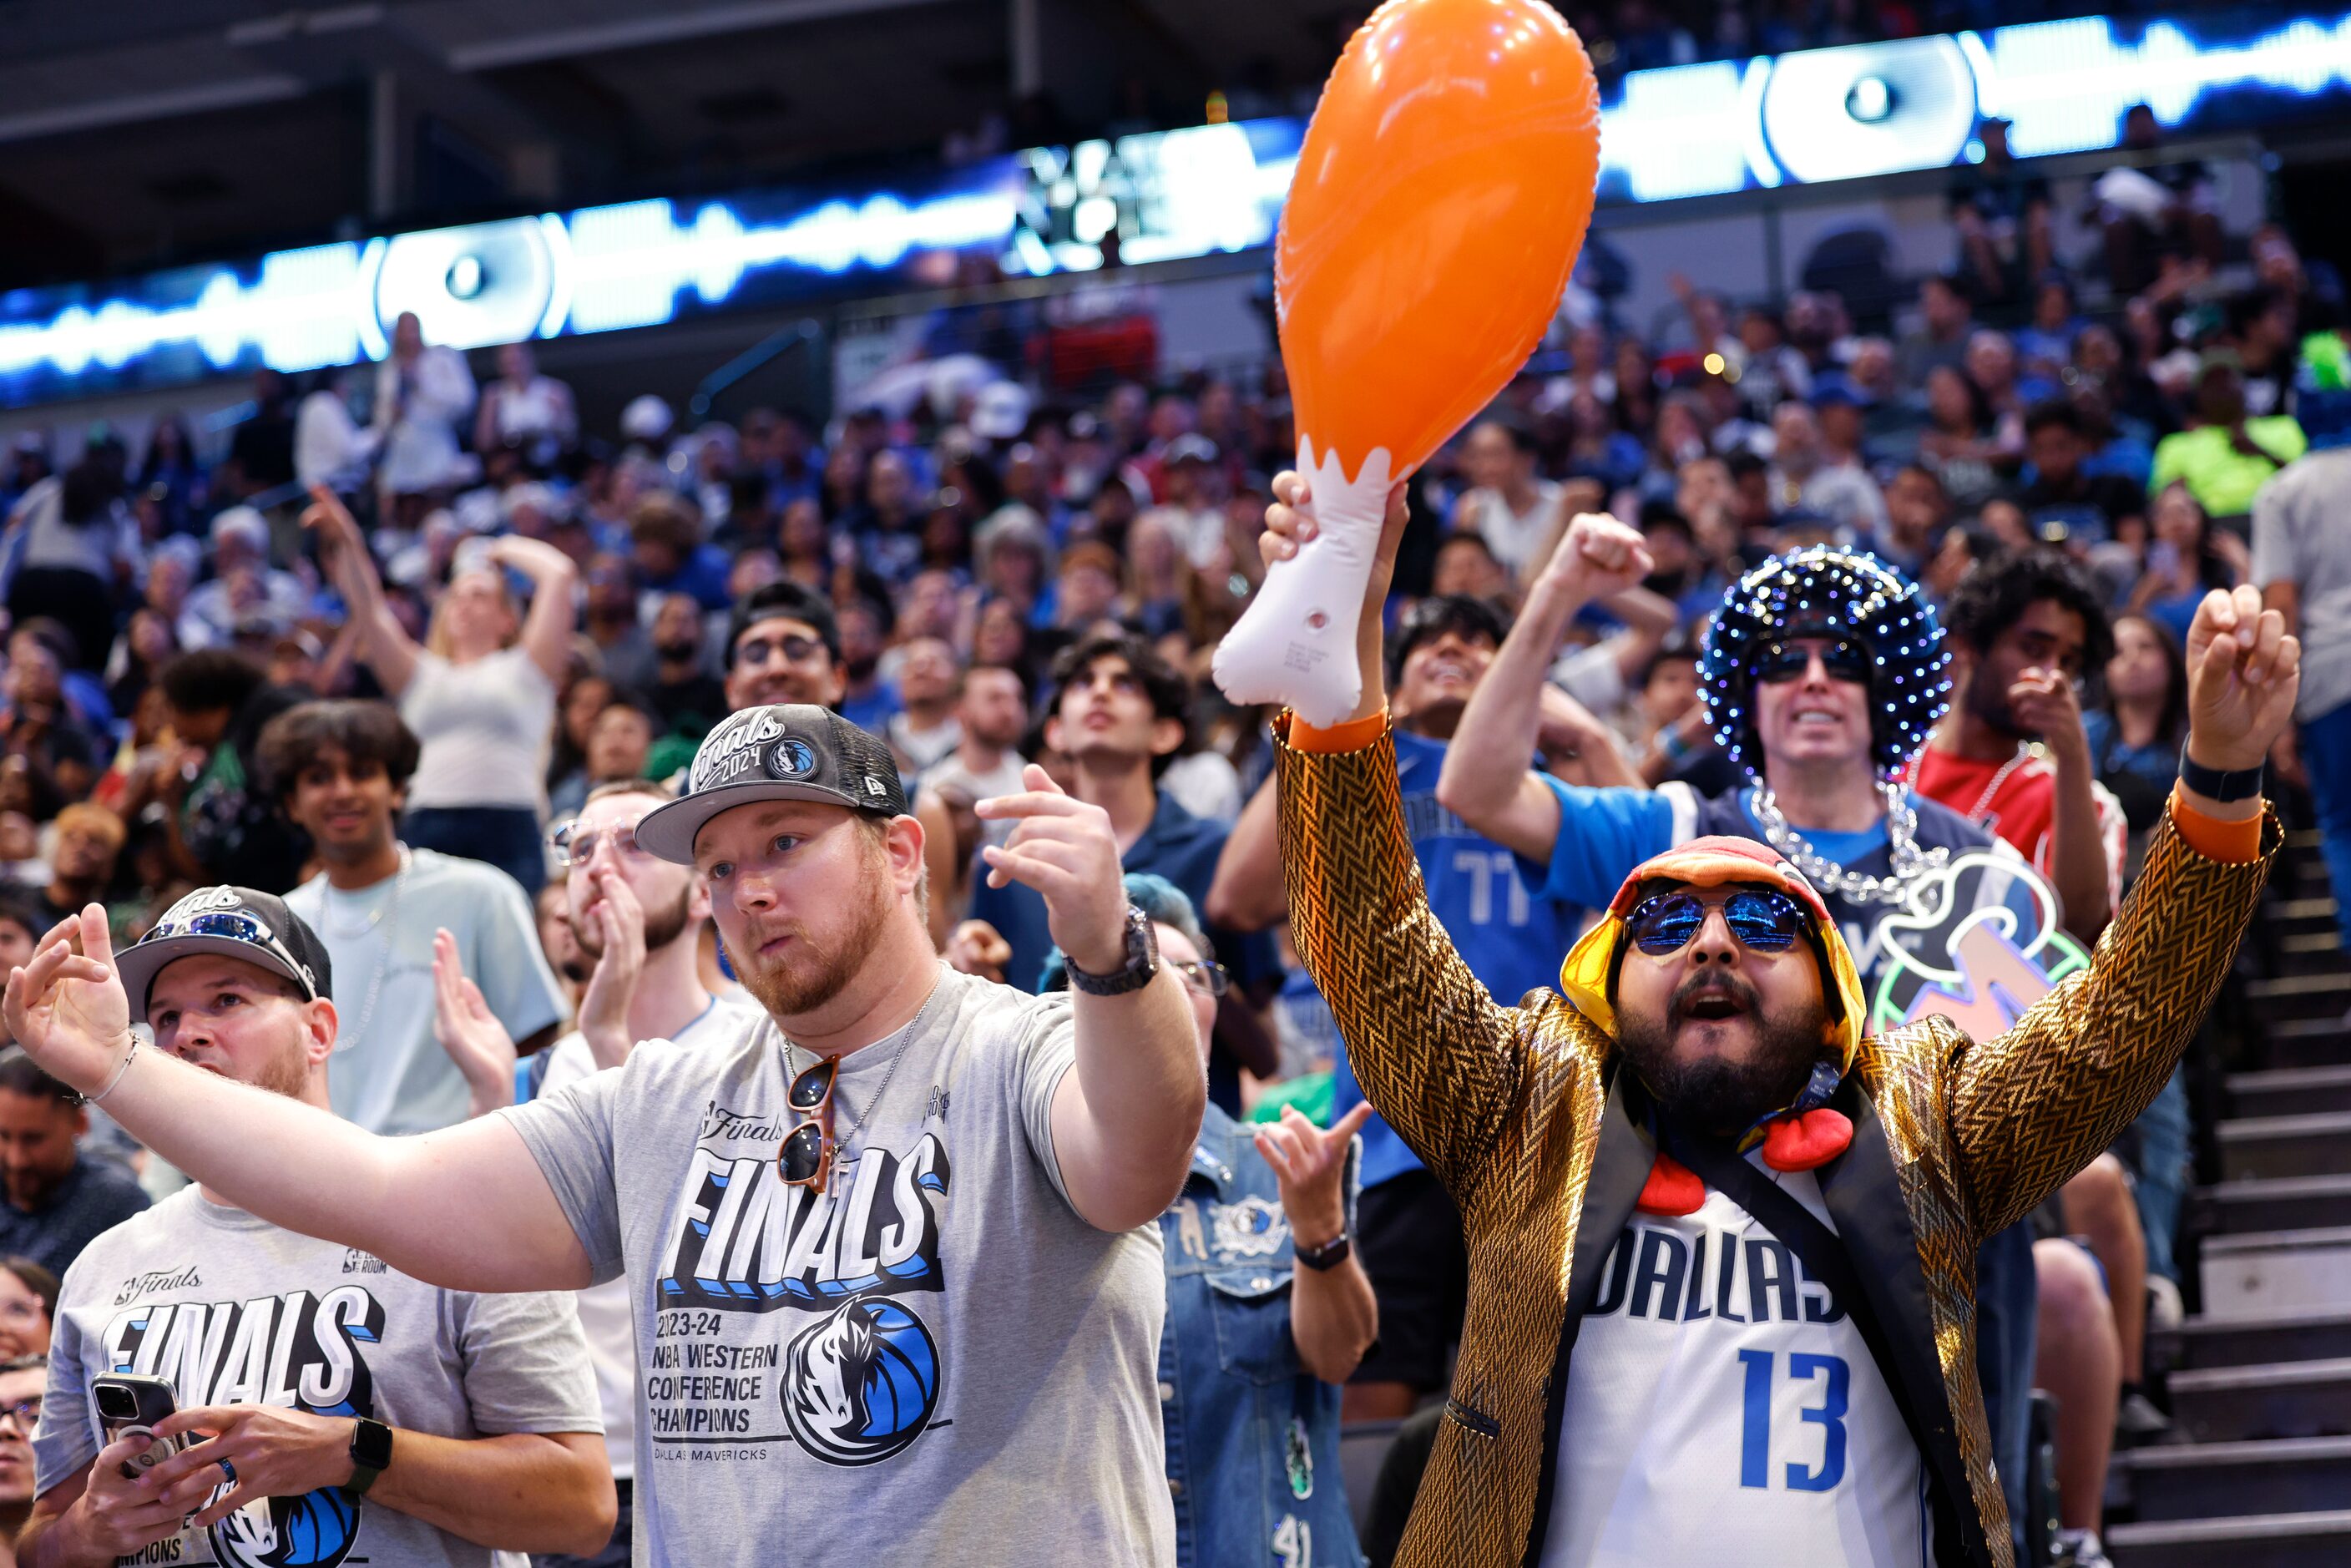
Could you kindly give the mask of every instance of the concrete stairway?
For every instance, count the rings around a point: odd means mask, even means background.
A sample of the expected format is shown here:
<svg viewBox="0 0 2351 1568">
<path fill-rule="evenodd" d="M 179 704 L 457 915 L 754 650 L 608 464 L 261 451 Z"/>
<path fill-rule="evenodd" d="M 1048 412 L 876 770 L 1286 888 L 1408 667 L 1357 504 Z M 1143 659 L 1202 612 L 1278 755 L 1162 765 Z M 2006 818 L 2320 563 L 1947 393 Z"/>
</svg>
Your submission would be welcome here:
<svg viewBox="0 0 2351 1568">
<path fill-rule="evenodd" d="M 2165 1376 L 2179 1442 L 2117 1456 L 2129 1521 L 2110 1523 L 2104 1539 L 2117 1568 L 2334 1568 L 2351 1563 L 2351 973 L 2335 936 L 2337 912 L 2313 834 L 2291 833 L 2277 887 L 2247 942 L 2257 978 L 2246 982 L 2239 1020 L 2255 1045 L 2251 1070 L 2226 1079 L 2227 1116 L 2217 1131 L 2222 1179 L 2193 1195 L 2188 1228 L 2200 1239 L 2200 1312 L 2175 1330 L 2150 1335 L 2150 1361 Z"/>
</svg>

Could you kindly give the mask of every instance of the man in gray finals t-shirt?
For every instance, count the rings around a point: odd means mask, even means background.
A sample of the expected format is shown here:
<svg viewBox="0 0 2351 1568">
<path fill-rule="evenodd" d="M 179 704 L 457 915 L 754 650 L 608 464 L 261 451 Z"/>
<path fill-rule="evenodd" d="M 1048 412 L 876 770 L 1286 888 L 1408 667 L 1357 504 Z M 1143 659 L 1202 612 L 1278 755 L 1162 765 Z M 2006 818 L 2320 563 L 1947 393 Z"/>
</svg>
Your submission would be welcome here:
<svg viewBox="0 0 2351 1568">
<path fill-rule="evenodd" d="M 834 1094 L 848 1164 L 820 1197 L 780 1181 L 777 1148 L 800 1116 L 786 1103 L 792 1074 L 812 1062 L 764 1021 L 730 1047 L 641 1044 L 622 1066 L 509 1112 L 603 1281 L 625 1271 L 638 1309 L 637 1561 L 709 1565 L 754 1561 L 756 1538 L 793 1562 L 1163 1563 L 1174 1556 L 1155 1379 L 1165 1291 L 1155 1228 L 1106 1235 L 1078 1218 L 1062 1193 L 1048 1122 L 1053 1092 L 1074 1059 L 1068 996 L 1034 998 L 941 967 L 936 990 L 904 1035 L 843 1057 Z"/>
<path fill-rule="evenodd" d="M 593 1433 L 602 1425 L 586 1344 L 568 1294 L 478 1294 L 445 1291 L 399 1274 L 368 1253 L 298 1235 L 204 1198 L 191 1186 L 98 1239 L 66 1274 L 56 1315 L 47 1396 L 35 1444 L 39 1492 L 88 1469 L 104 1444 L 90 1389 L 92 1377 L 114 1371 L 163 1378 L 173 1385 L 177 1407 L 277 1402 L 319 1416 L 368 1418 L 397 1429 L 466 1439 L 507 1433 Z M 523 1568 L 522 1554 L 493 1552 L 337 1487 L 297 1497 L 261 1499 L 206 1529 L 183 1529 L 132 1561 L 235 1564 L 245 1568 L 287 1563 Z"/>
</svg>

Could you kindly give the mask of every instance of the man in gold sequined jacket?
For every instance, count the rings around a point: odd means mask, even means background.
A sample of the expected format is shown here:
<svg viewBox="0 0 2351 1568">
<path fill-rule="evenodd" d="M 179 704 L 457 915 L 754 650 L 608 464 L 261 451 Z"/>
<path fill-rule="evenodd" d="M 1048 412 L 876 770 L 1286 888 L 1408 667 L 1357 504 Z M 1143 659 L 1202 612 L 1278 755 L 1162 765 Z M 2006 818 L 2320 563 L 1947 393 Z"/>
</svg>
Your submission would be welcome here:
<svg viewBox="0 0 2351 1568">
<path fill-rule="evenodd" d="M 1974 1257 L 1980 1239 L 2023 1216 L 2105 1147 L 2166 1082 L 2228 968 L 2280 836 L 2258 793 L 2261 761 L 2292 712 L 2300 648 L 2250 590 L 2207 599 L 2189 639 L 2191 727 L 2179 784 L 2135 892 L 2084 970 L 1986 1042 L 1938 1018 L 1866 1039 L 1843 941 L 1802 878 L 1768 849 L 1736 840 L 1687 843 L 1638 872 L 1563 966 L 1562 986 L 1503 1006 L 1479 987 L 1427 908 L 1399 805 L 1381 683 L 1380 612 L 1405 512 L 1396 497 L 1360 625 L 1361 704 L 1334 729 L 1281 725 L 1280 815 L 1293 939 L 1341 1029 L 1368 1098 L 1445 1184 L 1462 1211 L 1471 1291 L 1455 1381 L 1398 1562 L 1414 1565 L 1959 1564 L 2009 1568 L 2013 1552 L 1974 1367 Z M 1312 528 L 1303 482 L 1285 474 L 1264 553 L 1283 559 Z"/>
</svg>

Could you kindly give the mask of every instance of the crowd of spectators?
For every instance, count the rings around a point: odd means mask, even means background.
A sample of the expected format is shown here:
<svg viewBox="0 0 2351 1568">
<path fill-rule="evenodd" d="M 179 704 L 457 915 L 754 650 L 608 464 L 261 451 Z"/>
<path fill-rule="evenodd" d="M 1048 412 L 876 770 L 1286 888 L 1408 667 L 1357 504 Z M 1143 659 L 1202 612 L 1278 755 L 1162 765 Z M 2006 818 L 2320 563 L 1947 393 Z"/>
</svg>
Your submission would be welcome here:
<svg viewBox="0 0 2351 1568">
<path fill-rule="evenodd" d="M 852 406 L 826 422 L 768 407 L 686 428 L 658 395 L 639 397 L 612 432 L 582 431 L 569 390 L 513 345 L 475 369 L 403 318 L 383 363 L 296 384 L 267 371 L 225 454 L 202 454 L 182 421 L 162 420 L 137 450 L 100 430 L 56 474 L 40 442 L 20 443 L 0 479 L 7 629 L 0 698 L 0 961 L 22 963 L 38 932 L 93 898 L 131 939 L 193 887 L 225 881 L 288 894 L 335 949 L 347 1036 L 397 1027 L 398 1066 L 336 1064 L 336 1108 L 371 1125 L 420 1131 L 483 1103 L 482 1067 L 434 1030 L 431 960 L 364 946 L 404 895 L 473 942 L 511 941 L 537 895 L 545 957 L 500 1022 L 528 1050 L 550 1039 L 589 972 L 566 922 L 561 855 L 543 841 L 607 786 L 674 774 L 728 713 L 768 702 L 825 703 L 888 742 L 928 836 L 933 936 L 956 965 L 1036 989 L 1050 942 L 1036 895 L 974 875 L 982 799 L 1015 789 L 1029 761 L 1111 813 L 1129 870 L 1162 875 L 1202 914 L 1199 946 L 1223 965 L 1209 1059 L 1212 1098 L 1234 1116 L 1294 1103 L 1331 1120 L 1336 1037 L 1282 932 L 1279 879 L 1243 874 L 1270 842 L 1243 812 L 1271 768 L 1269 713 L 1232 707 L 1207 679 L 1209 656 L 1263 576 L 1257 535 L 1297 440 L 1280 363 L 1045 398 L 1010 379 L 901 415 Z M 1584 610 L 1558 652 L 1540 737 L 1544 767 L 1578 784 L 1735 783 L 1699 706 L 1696 646 L 1727 585 L 1771 555 L 1824 541 L 1875 551 L 1949 608 L 1977 577 L 2035 554 L 2070 561 L 2100 659 L 2082 671 L 2081 737 L 2135 833 L 2157 820 L 2185 724 L 2181 639 L 2205 589 L 2295 579 L 2291 547 L 2263 558 L 2250 524 L 2267 486 L 2332 429 L 2345 382 L 2340 288 L 2274 225 L 2252 235 L 2249 266 L 2216 271 L 2191 214 L 2150 208 L 2103 258 L 2147 275 L 2116 311 L 2087 317 L 2021 206 L 1989 184 L 1956 198 L 1953 271 L 1927 277 L 1892 332 L 1859 331 L 1834 293 L 1736 302 L 1680 281 L 1681 319 L 1653 341 L 1600 320 L 1562 329 L 1552 353 L 1413 477 L 1390 640 L 1399 709 L 1459 704 L 1576 513 L 1607 511 L 1641 530 L 1655 566 L 1643 591 Z M 1 1250 L 0 1348 L 82 1244 L 139 1201 L 127 1144 L 22 1065 L 0 1065 Z M 1708 20 L 1761 26 L 1744 51 L 1947 23 L 1900 5 L 1732 8 L 1686 18 L 1626 0 L 1613 33 L 1626 57 Z M 1360 1378 L 1406 1392 L 1397 1414 L 1443 1375 L 1443 1302 L 1409 1301 L 1372 1260 L 1393 1348 L 1428 1313 L 1420 1359 L 1368 1363 Z M 1474 895 L 1528 926 L 1530 892 L 1505 852 Z M 1538 972 L 1573 937 L 1577 911 L 1542 909 Z M 289 731 L 281 715 L 328 698 L 398 710 L 398 725 L 341 706 Z M 2305 485 L 2304 512 L 2343 504 Z"/>
</svg>

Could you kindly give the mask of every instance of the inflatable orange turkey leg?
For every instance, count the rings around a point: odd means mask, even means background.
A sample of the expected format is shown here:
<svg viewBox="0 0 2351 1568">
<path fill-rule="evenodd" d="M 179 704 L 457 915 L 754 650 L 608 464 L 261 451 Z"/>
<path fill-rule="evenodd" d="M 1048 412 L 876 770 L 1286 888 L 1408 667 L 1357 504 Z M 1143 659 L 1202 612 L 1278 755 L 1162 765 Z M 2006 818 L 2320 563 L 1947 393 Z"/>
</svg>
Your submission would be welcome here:
<svg viewBox="0 0 2351 1568">
<path fill-rule="evenodd" d="M 1388 0 L 1353 38 L 1333 71 L 1306 136 L 1280 225 L 1276 261 L 1277 312 L 1300 434 L 1299 469 L 1309 477 L 1319 533 L 1295 558 L 1271 568 L 1256 601 L 1217 649 L 1212 667 L 1219 687 L 1237 704 L 1285 702 L 1311 723 L 1331 725 L 1351 715 L 1360 692 L 1354 656 L 1357 623 L 1390 485 L 1406 476 L 1505 387 L 1537 346 L 1560 301 L 1591 215 L 1599 162 L 1599 99 L 1589 60 L 1576 36 L 1543 0 Z"/>
</svg>

